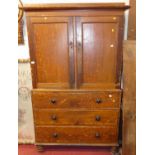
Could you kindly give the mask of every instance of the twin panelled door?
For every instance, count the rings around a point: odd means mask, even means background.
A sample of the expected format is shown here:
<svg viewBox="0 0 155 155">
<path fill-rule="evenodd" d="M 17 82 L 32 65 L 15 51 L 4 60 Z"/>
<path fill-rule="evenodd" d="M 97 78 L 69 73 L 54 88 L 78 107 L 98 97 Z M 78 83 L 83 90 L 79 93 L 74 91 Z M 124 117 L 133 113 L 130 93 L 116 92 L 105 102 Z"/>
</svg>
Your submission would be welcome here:
<svg viewBox="0 0 155 155">
<path fill-rule="evenodd" d="M 78 17 L 43 17 L 32 17 L 28 19 L 29 25 L 27 26 L 31 26 L 31 30 L 29 31 L 30 41 L 33 45 L 31 49 L 34 52 L 31 52 L 31 65 L 33 73 L 33 88 L 52 88 L 61 89 L 70 88 L 86 89 L 109 88 L 119 88 L 120 79 L 119 79 L 121 71 L 121 55 L 118 46 L 120 44 L 119 39 L 120 25 L 121 17 L 105 16 L 101 16 L 97 17 L 93 16 L 89 17 L 88 16 L 84 17 L 76 16 Z"/>
</svg>

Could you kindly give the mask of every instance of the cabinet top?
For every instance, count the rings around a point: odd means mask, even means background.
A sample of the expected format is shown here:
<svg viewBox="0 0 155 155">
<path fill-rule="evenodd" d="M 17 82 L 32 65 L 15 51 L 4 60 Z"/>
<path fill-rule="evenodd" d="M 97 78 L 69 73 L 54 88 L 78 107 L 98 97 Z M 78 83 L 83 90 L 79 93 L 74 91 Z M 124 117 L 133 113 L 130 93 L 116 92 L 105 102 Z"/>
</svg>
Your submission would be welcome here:
<svg viewBox="0 0 155 155">
<path fill-rule="evenodd" d="M 130 8 L 130 6 L 129 5 L 125 5 L 125 3 L 59 3 L 61 4 L 55 3 L 56 4 L 52 3 L 54 4 L 24 4 L 23 7 L 24 11 L 42 10 L 58 10 L 62 9 L 62 10 L 66 9 L 65 10 L 75 9 L 79 10 L 77 9 L 107 9 L 105 10 L 109 9 L 120 10 L 125 10 Z M 18 7 L 22 9 L 22 7 L 20 6 Z"/>
</svg>

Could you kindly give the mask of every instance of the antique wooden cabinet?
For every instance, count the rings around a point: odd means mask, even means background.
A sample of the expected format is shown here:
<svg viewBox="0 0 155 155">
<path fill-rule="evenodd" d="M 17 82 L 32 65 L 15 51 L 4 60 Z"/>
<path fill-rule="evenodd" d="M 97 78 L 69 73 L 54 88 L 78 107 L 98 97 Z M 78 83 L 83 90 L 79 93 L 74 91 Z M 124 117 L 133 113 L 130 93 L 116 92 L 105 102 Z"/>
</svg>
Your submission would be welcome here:
<svg viewBox="0 0 155 155">
<path fill-rule="evenodd" d="M 121 91 L 122 61 L 122 47 L 124 19 L 124 10 L 129 7 L 121 3 L 99 3 L 97 4 L 42 4 L 24 5 L 24 9 L 26 13 L 27 24 L 31 62 L 32 78 L 33 82 L 32 99 L 35 130 L 35 142 L 37 146 L 50 145 L 83 145 L 106 146 L 118 146 L 118 132 L 122 89 Z"/>
</svg>

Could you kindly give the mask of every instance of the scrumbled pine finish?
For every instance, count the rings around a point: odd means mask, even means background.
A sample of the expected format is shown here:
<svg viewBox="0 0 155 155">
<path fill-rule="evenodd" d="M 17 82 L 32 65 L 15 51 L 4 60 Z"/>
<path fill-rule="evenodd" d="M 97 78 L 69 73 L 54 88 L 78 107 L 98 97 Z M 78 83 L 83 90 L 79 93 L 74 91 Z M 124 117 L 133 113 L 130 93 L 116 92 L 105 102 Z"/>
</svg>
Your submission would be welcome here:
<svg viewBox="0 0 155 155">
<path fill-rule="evenodd" d="M 124 10 L 129 8 L 122 3 L 105 3 L 101 4 L 63 4 L 25 5 L 24 8 L 26 13 L 31 63 L 32 75 L 33 83 L 32 98 L 34 117 L 36 144 L 39 145 L 88 145 L 111 146 L 118 146 L 118 132 L 121 98 L 122 52 L 123 29 L 124 21 Z"/>
</svg>

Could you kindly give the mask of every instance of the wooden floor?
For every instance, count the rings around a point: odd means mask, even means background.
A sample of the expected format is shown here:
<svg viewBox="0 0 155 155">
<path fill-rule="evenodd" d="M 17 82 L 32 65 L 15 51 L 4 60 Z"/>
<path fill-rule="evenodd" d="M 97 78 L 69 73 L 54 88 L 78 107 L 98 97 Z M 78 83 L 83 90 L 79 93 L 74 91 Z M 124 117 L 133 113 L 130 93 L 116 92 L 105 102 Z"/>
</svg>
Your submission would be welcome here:
<svg viewBox="0 0 155 155">
<path fill-rule="evenodd" d="M 110 150 L 111 149 L 105 148 L 88 147 L 56 147 L 50 148 L 52 147 L 46 147 L 44 152 L 39 153 L 36 149 L 37 148 L 33 145 L 19 145 L 18 150 L 18 155 L 111 155 Z"/>
</svg>

